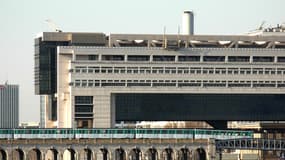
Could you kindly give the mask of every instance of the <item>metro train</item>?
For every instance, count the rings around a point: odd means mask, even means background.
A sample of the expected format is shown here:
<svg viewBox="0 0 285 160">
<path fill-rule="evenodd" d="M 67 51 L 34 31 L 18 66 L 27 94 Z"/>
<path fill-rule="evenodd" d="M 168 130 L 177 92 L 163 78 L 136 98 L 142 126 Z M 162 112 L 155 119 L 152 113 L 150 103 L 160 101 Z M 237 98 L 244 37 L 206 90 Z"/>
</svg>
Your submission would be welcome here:
<svg viewBox="0 0 285 160">
<path fill-rule="evenodd" d="M 59 139 L 63 138 L 70 139 L 80 139 L 89 138 L 93 139 L 99 138 L 97 139 L 106 138 L 121 138 L 138 139 L 142 138 L 145 139 L 151 138 L 156 139 L 170 139 L 174 138 L 181 139 L 207 139 L 211 138 L 216 139 L 224 139 L 247 138 L 253 138 L 253 131 L 229 130 L 224 130 L 202 129 L 168 129 L 136 128 L 132 129 L 124 128 L 99 129 L 95 128 L 89 129 L 78 129 L 62 128 L 28 129 L 16 128 L 14 129 L 0 129 L 0 139 Z"/>
</svg>

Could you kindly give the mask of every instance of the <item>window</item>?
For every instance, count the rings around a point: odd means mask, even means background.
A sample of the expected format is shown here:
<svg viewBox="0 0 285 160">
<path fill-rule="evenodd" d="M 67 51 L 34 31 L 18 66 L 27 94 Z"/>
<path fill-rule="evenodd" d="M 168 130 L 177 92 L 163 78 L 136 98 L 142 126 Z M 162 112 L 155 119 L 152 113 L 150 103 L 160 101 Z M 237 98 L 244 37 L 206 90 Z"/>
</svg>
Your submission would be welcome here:
<svg viewBox="0 0 285 160">
<path fill-rule="evenodd" d="M 199 62 L 200 60 L 200 56 L 178 56 L 178 61 L 183 62 Z"/>
<path fill-rule="evenodd" d="M 153 61 L 175 61 L 175 56 L 170 56 L 158 55 L 154 55 L 153 57 Z"/>
<path fill-rule="evenodd" d="M 150 56 L 144 55 L 128 55 L 128 61 L 149 61 L 150 60 Z"/>
<path fill-rule="evenodd" d="M 229 56 L 228 58 L 228 62 L 249 62 L 250 61 L 250 57 L 248 56 Z"/>
<path fill-rule="evenodd" d="M 277 57 L 277 62 L 280 62 L 284 63 L 285 61 L 285 57 Z"/>
<path fill-rule="evenodd" d="M 75 104 L 93 104 L 93 96 L 75 96 Z"/>
<path fill-rule="evenodd" d="M 94 61 L 98 60 L 98 55 L 76 55 L 76 60 L 83 60 L 87 61 L 88 60 L 93 61 L 96 60 Z"/>
<path fill-rule="evenodd" d="M 204 56 L 203 59 L 204 62 L 224 62 L 225 60 L 225 56 Z"/>
<path fill-rule="evenodd" d="M 124 61 L 124 55 L 102 55 L 102 60 L 107 61 Z"/>
<path fill-rule="evenodd" d="M 78 87 L 79 87 L 81 83 L 80 80 L 75 80 L 75 86 Z"/>
<path fill-rule="evenodd" d="M 88 55 L 88 60 L 98 60 L 98 55 Z"/>
<path fill-rule="evenodd" d="M 274 62 L 274 57 L 264 56 L 254 56 L 253 58 L 253 62 Z"/>
</svg>

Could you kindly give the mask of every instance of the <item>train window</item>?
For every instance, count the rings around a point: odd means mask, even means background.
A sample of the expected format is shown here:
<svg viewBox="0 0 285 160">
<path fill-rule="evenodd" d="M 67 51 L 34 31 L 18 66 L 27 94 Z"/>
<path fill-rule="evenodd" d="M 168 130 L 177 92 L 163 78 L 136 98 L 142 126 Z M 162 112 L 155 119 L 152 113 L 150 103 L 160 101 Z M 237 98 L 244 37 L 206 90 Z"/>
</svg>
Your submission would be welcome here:
<svg viewBox="0 0 285 160">
<path fill-rule="evenodd" d="M 142 133 L 143 134 L 147 134 L 148 133 L 148 129 L 144 129 Z"/>
<path fill-rule="evenodd" d="M 34 134 L 39 134 L 39 130 L 31 130 L 31 133 Z"/>
<path fill-rule="evenodd" d="M 153 132 L 153 130 L 147 130 L 146 133 L 148 134 L 152 134 Z"/>
<path fill-rule="evenodd" d="M 176 133 L 178 134 L 182 134 L 183 132 L 183 130 L 177 130 Z"/>
<path fill-rule="evenodd" d="M 167 134 L 168 133 L 167 130 L 162 130 L 161 133 L 163 134 Z"/>
<path fill-rule="evenodd" d="M 159 134 L 159 130 L 154 130 L 154 134 Z"/>
<path fill-rule="evenodd" d="M 136 133 L 141 133 L 141 130 L 136 130 Z"/>
<path fill-rule="evenodd" d="M 92 132 L 94 134 L 98 134 L 98 130 L 97 129 L 93 129 Z"/>
</svg>

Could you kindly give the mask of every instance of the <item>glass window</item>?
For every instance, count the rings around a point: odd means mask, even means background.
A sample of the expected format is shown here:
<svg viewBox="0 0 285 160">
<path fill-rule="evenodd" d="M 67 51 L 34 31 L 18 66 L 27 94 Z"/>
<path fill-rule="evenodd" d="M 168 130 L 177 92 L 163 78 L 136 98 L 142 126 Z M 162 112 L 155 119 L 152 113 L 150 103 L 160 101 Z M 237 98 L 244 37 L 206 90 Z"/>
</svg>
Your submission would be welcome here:
<svg viewBox="0 0 285 160">
<path fill-rule="evenodd" d="M 225 56 L 203 56 L 203 61 L 206 62 L 224 62 L 225 60 Z"/>
<path fill-rule="evenodd" d="M 146 55 L 128 55 L 128 61 L 149 61 L 150 60 L 150 56 Z"/>
<path fill-rule="evenodd" d="M 178 61 L 183 62 L 199 62 L 200 60 L 200 56 L 178 56 Z"/>
<path fill-rule="evenodd" d="M 102 55 L 102 60 L 107 61 L 124 61 L 124 55 Z"/>
<path fill-rule="evenodd" d="M 175 61 L 175 56 L 171 56 L 159 55 L 154 55 L 153 57 L 153 61 Z"/>
<path fill-rule="evenodd" d="M 229 56 L 228 58 L 228 62 L 249 62 L 250 61 L 250 57 L 248 56 Z"/>
<path fill-rule="evenodd" d="M 274 62 L 274 57 L 268 56 L 254 56 L 253 58 L 253 62 Z"/>
</svg>

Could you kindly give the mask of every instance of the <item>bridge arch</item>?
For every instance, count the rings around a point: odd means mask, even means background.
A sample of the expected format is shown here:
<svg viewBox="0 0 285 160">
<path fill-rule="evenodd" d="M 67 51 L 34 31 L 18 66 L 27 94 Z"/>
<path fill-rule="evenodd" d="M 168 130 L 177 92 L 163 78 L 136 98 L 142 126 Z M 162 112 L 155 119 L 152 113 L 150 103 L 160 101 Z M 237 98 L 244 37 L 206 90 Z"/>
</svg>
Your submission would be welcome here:
<svg viewBox="0 0 285 160">
<path fill-rule="evenodd" d="M 152 147 L 150 148 L 146 151 L 146 156 L 148 160 L 158 160 L 158 152 L 156 148 Z"/>
<path fill-rule="evenodd" d="M 165 160 L 174 160 L 174 152 L 172 148 L 168 147 L 169 148 L 165 148 L 162 152 L 162 159 Z"/>
<path fill-rule="evenodd" d="M 96 151 L 96 160 L 110 160 L 110 157 L 111 151 L 108 151 L 108 149 L 104 147 L 101 147 L 97 153 Z"/>
<path fill-rule="evenodd" d="M 11 159 L 16 160 L 25 160 L 25 153 L 21 148 L 17 148 L 12 150 L 12 155 Z"/>
<path fill-rule="evenodd" d="M 70 147 L 68 148 L 66 148 L 63 152 L 63 159 L 61 160 L 75 160 L 76 158 L 76 153 L 75 149 L 74 149 Z"/>
<path fill-rule="evenodd" d="M 41 156 L 42 154 L 40 150 L 40 149 L 37 148 L 33 148 L 27 152 L 27 159 L 40 160 L 41 160 Z"/>
<path fill-rule="evenodd" d="M 205 149 L 201 147 L 197 148 L 193 153 L 193 160 L 207 160 L 207 155 Z"/>
<path fill-rule="evenodd" d="M 0 148 L 0 160 L 7 160 L 7 153 L 4 149 Z"/>
<path fill-rule="evenodd" d="M 128 155 L 129 155 L 129 160 L 141 160 L 142 158 L 142 153 L 140 149 L 136 147 L 132 149 L 131 149 Z"/>
<path fill-rule="evenodd" d="M 57 160 L 58 158 L 59 153 L 57 149 L 53 147 L 51 148 L 46 151 L 45 158 L 47 160 Z"/>
<path fill-rule="evenodd" d="M 79 155 L 79 159 L 89 160 L 93 160 L 94 158 L 93 154 L 94 156 L 94 154 L 92 150 L 88 147 L 83 148 L 85 149 L 80 150 Z"/>
<path fill-rule="evenodd" d="M 127 160 L 126 154 L 125 150 L 121 147 L 120 147 L 116 149 L 114 155 L 115 153 L 115 159 L 118 160 Z"/>
<path fill-rule="evenodd" d="M 191 152 L 188 148 L 184 147 L 182 149 L 181 147 L 178 151 L 178 160 L 190 160 L 191 158 Z"/>
</svg>

